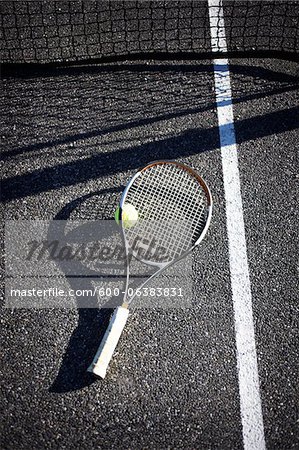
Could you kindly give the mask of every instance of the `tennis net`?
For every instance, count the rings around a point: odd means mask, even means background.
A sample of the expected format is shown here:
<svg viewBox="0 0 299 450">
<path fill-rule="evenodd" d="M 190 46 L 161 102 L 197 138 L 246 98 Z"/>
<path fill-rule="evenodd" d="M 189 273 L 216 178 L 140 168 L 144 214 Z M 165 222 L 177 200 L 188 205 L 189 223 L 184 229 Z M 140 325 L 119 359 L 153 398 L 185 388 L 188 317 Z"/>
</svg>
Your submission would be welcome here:
<svg viewBox="0 0 299 450">
<path fill-rule="evenodd" d="M 220 52 L 222 52 L 223 33 L 219 24 L 224 16 L 226 43 L 226 52 L 231 55 L 283 53 L 292 56 L 297 55 L 299 48 L 299 1 L 222 1 L 223 8 L 214 6 L 219 2 L 205 0 L 155 1 L 138 0 L 62 1 L 1 1 L 0 6 L 1 34 L 0 63 L 27 63 L 76 62 L 95 59 L 99 60 L 116 59 L 124 57 L 146 57 L 183 55 L 188 56 L 207 56 L 211 51 L 211 33 L 218 42 Z M 220 14 L 213 22 L 216 29 L 211 31 L 209 11 L 213 2 L 213 14 Z"/>
</svg>

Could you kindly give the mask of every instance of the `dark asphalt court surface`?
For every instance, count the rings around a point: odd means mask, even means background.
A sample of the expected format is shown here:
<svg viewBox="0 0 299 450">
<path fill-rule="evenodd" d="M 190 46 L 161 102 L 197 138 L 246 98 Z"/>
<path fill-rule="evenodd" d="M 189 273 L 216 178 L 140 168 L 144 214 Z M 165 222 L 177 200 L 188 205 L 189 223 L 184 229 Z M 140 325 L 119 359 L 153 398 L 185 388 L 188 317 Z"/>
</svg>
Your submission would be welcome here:
<svg viewBox="0 0 299 450">
<path fill-rule="evenodd" d="M 170 310 L 137 310 L 131 315 L 105 380 L 96 380 L 86 371 L 110 317 L 106 310 L 87 309 L 17 310 L 1 309 L 1 448 L 145 448 L 232 449 L 243 448 L 239 402 L 233 309 L 231 297 L 224 196 L 214 93 L 213 68 L 210 61 L 140 62 L 48 70 L 44 74 L 31 72 L 2 79 L 1 102 L 4 215 L 6 219 L 111 218 L 123 187 L 137 168 L 154 159 L 176 159 L 192 166 L 207 180 L 212 192 L 215 206 L 212 223 L 206 238 L 193 256 L 193 307 Z M 298 226 L 296 191 L 298 184 L 298 67 L 295 63 L 278 60 L 241 59 L 230 61 L 241 183 L 252 290 L 257 350 L 266 443 L 269 449 L 298 449 L 298 273 L 297 260 Z"/>
</svg>

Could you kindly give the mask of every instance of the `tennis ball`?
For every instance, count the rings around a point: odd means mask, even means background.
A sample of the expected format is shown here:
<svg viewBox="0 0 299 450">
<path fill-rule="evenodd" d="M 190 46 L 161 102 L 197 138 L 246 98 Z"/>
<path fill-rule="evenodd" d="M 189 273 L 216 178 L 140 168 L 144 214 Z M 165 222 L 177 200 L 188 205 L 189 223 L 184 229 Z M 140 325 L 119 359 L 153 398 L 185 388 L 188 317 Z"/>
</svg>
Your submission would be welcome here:
<svg viewBox="0 0 299 450">
<path fill-rule="evenodd" d="M 136 224 L 138 220 L 138 213 L 135 207 L 128 203 L 124 205 L 122 209 L 122 220 L 124 228 L 128 229 L 131 228 L 136 225 Z M 119 212 L 118 214 L 118 224 L 119 222 Z"/>
</svg>

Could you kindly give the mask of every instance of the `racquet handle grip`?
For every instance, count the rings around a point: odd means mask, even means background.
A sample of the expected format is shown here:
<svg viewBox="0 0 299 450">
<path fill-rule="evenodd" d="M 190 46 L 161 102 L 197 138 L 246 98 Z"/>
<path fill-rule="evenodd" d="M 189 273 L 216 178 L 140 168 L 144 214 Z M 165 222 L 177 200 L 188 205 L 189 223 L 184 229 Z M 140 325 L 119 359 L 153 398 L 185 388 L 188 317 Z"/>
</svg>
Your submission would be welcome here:
<svg viewBox="0 0 299 450">
<path fill-rule="evenodd" d="M 118 342 L 127 320 L 129 313 L 129 309 L 119 306 L 114 312 L 111 318 L 107 329 L 97 352 L 92 363 L 87 370 L 92 373 L 100 377 L 105 378 L 106 373 L 108 366 Z"/>
</svg>

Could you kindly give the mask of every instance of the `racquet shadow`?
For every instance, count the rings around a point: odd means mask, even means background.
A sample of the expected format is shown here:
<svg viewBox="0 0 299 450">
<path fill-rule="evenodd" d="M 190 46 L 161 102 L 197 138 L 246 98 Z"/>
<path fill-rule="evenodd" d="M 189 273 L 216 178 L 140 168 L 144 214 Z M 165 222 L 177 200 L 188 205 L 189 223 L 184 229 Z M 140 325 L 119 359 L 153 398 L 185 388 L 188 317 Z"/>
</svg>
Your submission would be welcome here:
<svg viewBox="0 0 299 450">
<path fill-rule="evenodd" d="M 76 298 L 76 305 L 78 312 L 78 321 L 76 329 L 72 333 L 57 376 L 49 390 L 51 392 L 59 393 L 82 389 L 98 380 L 92 375 L 86 371 L 92 361 L 107 327 L 113 307 L 115 307 L 116 302 L 120 303 L 121 299 L 112 298 L 99 308 L 98 296 L 89 294 L 88 297 Z M 113 188 L 87 194 L 74 200 L 63 207 L 49 225 L 48 234 L 48 243 L 57 239 L 61 245 L 68 245 L 68 235 L 66 232 L 66 224 L 72 217 L 72 213 L 87 201 L 96 195 L 104 195 L 113 190 L 114 192 L 121 191 L 121 189 Z M 99 270 L 94 270 L 78 261 L 67 262 L 55 260 L 68 281 L 70 288 L 75 291 L 78 289 L 93 290 L 94 287 L 93 282 L 103 276 Z M 79 232 L 86 235 L 90 232 L 90 220 L 81 226 Z M 112 234 L 114 229 L 106 226 L 105 230 L 108 234 L 103 237 L 109 238 L 109 234 Z"/>
</svg>

